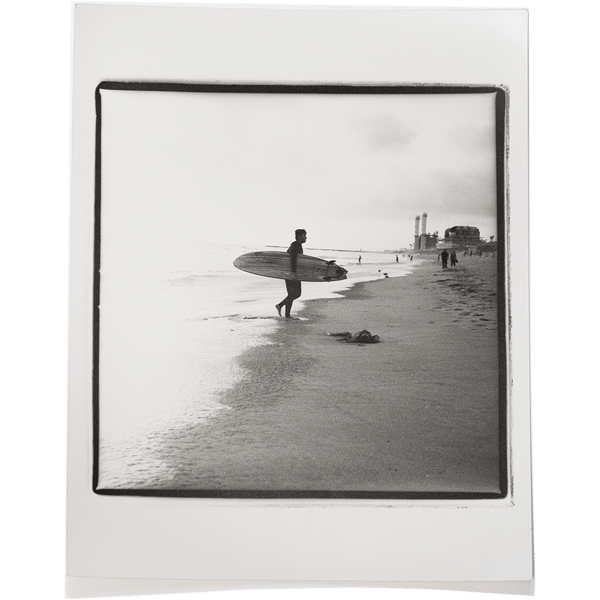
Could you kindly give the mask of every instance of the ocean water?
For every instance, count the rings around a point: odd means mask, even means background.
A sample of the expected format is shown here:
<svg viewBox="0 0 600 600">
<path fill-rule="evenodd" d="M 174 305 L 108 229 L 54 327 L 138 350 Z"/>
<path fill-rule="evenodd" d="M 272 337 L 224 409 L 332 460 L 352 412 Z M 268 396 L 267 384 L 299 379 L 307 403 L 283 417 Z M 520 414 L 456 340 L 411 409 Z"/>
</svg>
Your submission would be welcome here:
<svg viewBox="0 0 600 600">
<path fill-rule="evenodd" d="M 100 429 L 99 488 L 132 488 L 166 482 L 174 475 L 161 457 L 166 440 L 180 429 L 207 422 L 221 411 L 230 409 L 219 402 L 220 395 L 244 378 L 244 372 L 235 359 L 252 346 L 268 343 L 269 335 L 281 321 L 273 306 L 287 295 L 283 281 L 247 274 L 233 267 L 233 260 L 245 252 L 286 249 L 230 245 L 201 244 L 183 269 L 160 268 L 128 273 L 126 268 L 101 274 L 100 339 Z M 305 249 L 305 253 L 336 262 L 348 270 L 348 279 L 342 282 L 303 283 L 303 296 L 294 303 L 293 312 L 297 312 L 306 300 L 337 297 L 355 283 L 410 274 L 413 266 L 408 257 L 388 253 L 362 252 L 362 264 L 358 264 L 358 252 Z"/>
</svg>

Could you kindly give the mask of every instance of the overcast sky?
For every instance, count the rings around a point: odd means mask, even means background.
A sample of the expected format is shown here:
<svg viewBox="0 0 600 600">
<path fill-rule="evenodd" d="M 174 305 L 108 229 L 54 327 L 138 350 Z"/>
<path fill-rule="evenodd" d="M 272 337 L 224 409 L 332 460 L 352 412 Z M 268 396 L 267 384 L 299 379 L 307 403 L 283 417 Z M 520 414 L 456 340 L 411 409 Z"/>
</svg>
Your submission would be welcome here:
<svg viewBox="0 0 600 600">
<path fill-rule="evenodd" d="M 134 244 L 149 244 L 178 252 L 194 241 L 288 246 L 296 228 L 308 229 L 308 248 L 380 250 L 407 247 L 413 242 L 415 216 L 428 212 L 428 232 L 443 231 L 455 225 L 477 226 L 485 238 L 496 234 L 495 130 L 494 94 L 338 95 L 217 94 L 102 90 L 102 178 L 103 226 L 110 221 L 111 231 Z"/>
</svg>

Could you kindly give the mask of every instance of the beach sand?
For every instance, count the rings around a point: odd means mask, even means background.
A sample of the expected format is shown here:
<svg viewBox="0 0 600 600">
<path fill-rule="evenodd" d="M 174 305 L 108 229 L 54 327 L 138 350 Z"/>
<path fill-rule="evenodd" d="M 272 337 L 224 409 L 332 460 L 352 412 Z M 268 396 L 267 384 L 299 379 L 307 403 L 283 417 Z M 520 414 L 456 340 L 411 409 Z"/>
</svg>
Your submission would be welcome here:
<svg viewBox="0 0 600 600">
<path fill-rule="evenodd" d="M 253 490 L 345 492 L 492 493 L 500 492 L 498 326 L 495 259 L 491 257 L 462 257 L 457 268 L 442 270 L 435 256 L 423 258 L 411 275 L 357 284 L 340 299 L 310 300 L 298 314 L 302 320 L 282 320 L 267 344 L 252 348 L 238 359 L 244 375 L 240 383 L 222 395 L 220 402 L 229 407 L 208 422 L 187 429 L 164 441 L 163 457 L 174 475 L 170 480 L 145 486 L 183 490 Z M 380 344 L 349 344 L 328 333 L 364 330 L 380 336 Z"/>
</svg>

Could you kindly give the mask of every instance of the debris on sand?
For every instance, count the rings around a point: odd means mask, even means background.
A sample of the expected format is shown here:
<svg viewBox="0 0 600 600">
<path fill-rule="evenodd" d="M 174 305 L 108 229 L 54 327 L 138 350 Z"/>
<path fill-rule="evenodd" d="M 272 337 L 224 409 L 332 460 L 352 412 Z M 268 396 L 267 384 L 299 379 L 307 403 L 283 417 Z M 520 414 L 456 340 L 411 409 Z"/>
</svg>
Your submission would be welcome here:
<svg viewBox="0 0 600 600">
<path fill-rule="evenodd" d="M 326 335 L 340 337 L 339 341 L 343 341 L 351 343 L 376 343 L 380 342 L 380 337 L 377 335 L 373 335 L 367 330 L 365 329 L 353 334 L 354 333 L 349 332 L 329 333 Z"/>
</svg>

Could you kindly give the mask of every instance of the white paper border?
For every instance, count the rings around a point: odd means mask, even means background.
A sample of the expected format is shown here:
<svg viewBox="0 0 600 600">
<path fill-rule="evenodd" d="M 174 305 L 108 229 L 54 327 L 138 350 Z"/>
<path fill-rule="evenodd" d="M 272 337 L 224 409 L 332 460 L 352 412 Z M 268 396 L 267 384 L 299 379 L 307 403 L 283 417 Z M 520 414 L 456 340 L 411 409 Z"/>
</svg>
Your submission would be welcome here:
<svg viewBox="0 0 600 600">
<path fill-rule="evenodd" d="M 400 501 L 373 502 L 221 501 L 182 499 L 98 497 L 91 492 L 91 322 L 93 258 L 94 89 L 101 80 L 138 80 L 330 83 L 337 82 L 503 84 L 510 89 L 510 133 L 511 249 L 527 253 L 527 15 L 525 11 L 361 10 L 187 8 L 104 5 L 76 5 L 75 14 L 73 109 L 73 145 L 68 520 L 68 575 L 76 577 L 97 577 L 348 582 L 531 580 L 531 517 L 529 441 L 528 261 L 512 261 L 512 439 L 514 495 L 512 503 L 488 501 L 473 508 L 459 509 L 455 503 Z M 307 56 L 304 40 L 312 44 Z"/>
</svg>

